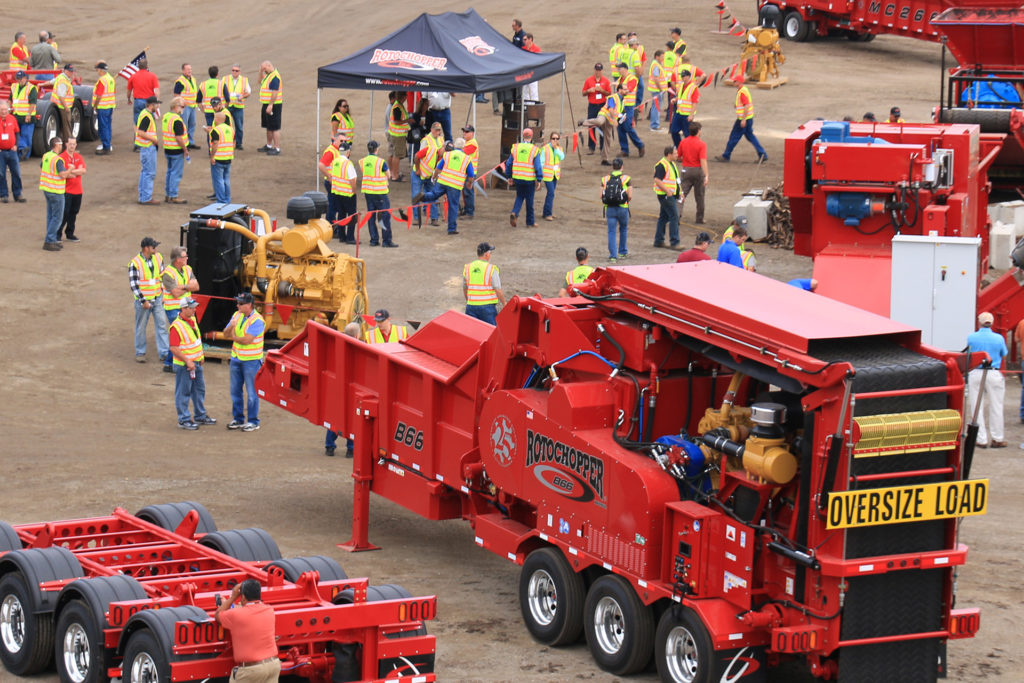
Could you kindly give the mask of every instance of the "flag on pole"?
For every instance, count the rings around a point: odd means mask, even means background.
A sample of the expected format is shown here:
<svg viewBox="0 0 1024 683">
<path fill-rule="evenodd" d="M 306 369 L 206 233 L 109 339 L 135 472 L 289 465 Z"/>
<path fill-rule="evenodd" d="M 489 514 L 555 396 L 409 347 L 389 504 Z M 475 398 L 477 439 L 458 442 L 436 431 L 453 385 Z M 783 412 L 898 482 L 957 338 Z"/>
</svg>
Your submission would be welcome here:
<svg viewBox="0 0 1024 683">
<path fill-rule="evenodd" d="M 138 66 L 140 61 L 146 58 L 146 51 L 143 50 L 117 74 L 119 76 L 127 80 L 139 70 Z"/>
</svg>

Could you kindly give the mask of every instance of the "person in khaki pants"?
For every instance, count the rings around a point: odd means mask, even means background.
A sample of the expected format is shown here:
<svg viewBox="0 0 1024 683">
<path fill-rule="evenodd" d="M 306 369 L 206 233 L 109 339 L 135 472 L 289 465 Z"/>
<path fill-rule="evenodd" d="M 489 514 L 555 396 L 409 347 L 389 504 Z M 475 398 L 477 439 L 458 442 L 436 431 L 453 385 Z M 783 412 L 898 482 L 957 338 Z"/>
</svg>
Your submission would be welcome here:
<svg viewBox="0 0 1024 683">
<path fill-rule="evenodd" d="M 274 608 L 261 602 L 261 584 L 256 580 L 250 578 L 234 586 L 228 599 L 221 602 L 214 615 L 218 623 L 230 632 L 234 660 L 236 664 L 230 678 L 231 683 L 278 683 L 281 666 L 276 641 Z"/>
</svg>

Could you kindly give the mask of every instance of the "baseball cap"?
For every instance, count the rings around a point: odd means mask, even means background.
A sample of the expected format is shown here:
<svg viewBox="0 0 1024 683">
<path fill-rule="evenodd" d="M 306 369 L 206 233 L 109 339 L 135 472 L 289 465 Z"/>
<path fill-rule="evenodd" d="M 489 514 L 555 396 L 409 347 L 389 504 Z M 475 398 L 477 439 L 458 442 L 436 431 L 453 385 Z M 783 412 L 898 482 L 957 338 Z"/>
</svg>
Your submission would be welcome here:
<svg viewBox="0 0 1024 683">
<path fill-rule="evenodd" d="M 351 147 L 351 143 L 346 141 L 347 142 L 341 142 L 339 145 L 339 150 L 344 151 L 350 151 L 352 146 Z"/>
<path fill-rule="evenodd" d="M 210 103 L 211 107 L 221 104 L 222 100 L 220 97 L 214 97 L 210 98 Z"/>
<path fill-rule="evenodd" d="M 96 69 L 100 69 L 107 70 L 108 68 L 108 63 L 102 60 L 98 62 L 97 62 L 94 68 Z"/>
<path fill-rule="evenodd" d="M 468 125 L 462 128 L 463 133 L 464 132 L 475 132 L 475 127 L 472 125 Z"/>
<path fill-rule="evenodd" d="M 253 295 L 249 292 L 242 292 L 235 297 L 236 303 L 241 304 L 250 304 L 254 303 Z"/>
<path fill-rule="evenodd" d="M 478 257 L 487 253 L 495 250 L 494 246 L 486 242 L 483 242 L 478 245 L 477 250 Z"/>
<path fill-rule="evenodd" d="M 75 71 L 75 67 L 72 64 L 68 63 L 63 66 L 63 70 L 68 71 Z"/>
<path fill-rule="evenodd" d="M 733 78 L 733 82 L 736 83 L 741 84 L 745 83 L 746 79 L 745 75 L 741 73 L 742 74 L 738 74 Z"/>
<path fill-rule="evenodd" d="M 151 96 L 146 99 L 146 103 L 147 105 L 156 103 L 158 104 L 163 102 L 159 99 L 154 95 L 155 96 Z"/>
<path fill-rule="evenodd" d="M 684 78 L 692 75 L 691 71 L 686 69 L 682 69 L 684 70 L 681 70 L 679 75 Z"/>
<path fill-rule="evenodd" d="M 603 68 L 604 68 L 602 63 L 599 62 L 594 64 L 594 69 L 597 70 L 603 70 Z"/>
<path fill-rule="evenodd" d="M 901 113 L 900 107 L 897 106 L 893 106 L 890 110 L 890 114 L 897 115 Z"/>
<path fill-rule="evenodd" d="M 374 314 L 374 320 L 379 323 L 384 321 L 390 318 L 389 312 L 385 309 L 378 309 Z"/>
<path fill-rule="evenodd" d="M 624 62 L 620 62 L 615 65 L 617 69 L 618 68 L 628 68 L 628 65 Z"/>
<path fill-rule="evenodd" d="M 746 216 L 740 215 L 733 218 L 733 224 L 739 227 L 748 228 L 748 220 Z"/>
<path fill-rule="evenodd" d="M 866 121 L 875 121 L 876 119 L 875 115 L 871 112 L 866 112 L 863 116 L 863 120 Z"/>
<path fill-rule="evenodd" d="M 532 128 L 527 127 L 523 129 L 522 134 L 524 137 L 533 135 L 533 131 Z"/>
<path fill-rule="evenodd" d="M 695 244 L 699 244 L 710 243 L 712 239 L 709 233 L 702 231 L 697 234 L 695 240 Z"/>
<path fill-rule="evenodd" d="M 994 321 L 994 317 L 991 313 L 986 311 L 979 314 L 978 319 L 979 324 L 984 325 L 991 325 Z"/>
<path fill-rule="evenodd" d="M 198 302 L 190 297 L 185 297 L 181 302 L 181 308 L 194 308 L 198 307 Z"/>
<path fill-rule="evenodd" d="M 145 248 L 146 247 L 154 247 L 154 248 L 159 246 L 160 242 L 151 237 L 147 237 L 143 238 L 141 242 L 141 247 Z"/>
<path fill-rule="evenodd" d="M 21 70 L 19 70 L 16 74 L 16 79 L 20 79 L 26 77 L 27 75 L 25 71 Z"/>
</svg>

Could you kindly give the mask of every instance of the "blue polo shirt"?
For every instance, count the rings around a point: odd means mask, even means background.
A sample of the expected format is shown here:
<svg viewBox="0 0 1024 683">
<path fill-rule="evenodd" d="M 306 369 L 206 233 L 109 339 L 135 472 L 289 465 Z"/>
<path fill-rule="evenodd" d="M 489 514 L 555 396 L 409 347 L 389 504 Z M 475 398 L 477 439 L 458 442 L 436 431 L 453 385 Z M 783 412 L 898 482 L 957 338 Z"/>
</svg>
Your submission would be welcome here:
<svg viewBox="0 0 1024 683">
<path fill-rule="evenodd" d="M 717 256 L 717 261 L 731 264 L 740 268 L 744 268 L 741 250 L 734 241 L 730 239 L 725 241 L 718 249 Z"/>
<path fill-rule="evenodd" d="M 983 327 L 967 337 L 968 351 L 972 353 L 977 352 L 986 352 L 992 360 L 992 367 L 997 368 L 1001 367 L 1003 358 L 1009 353 L 1004 338 L 1000 335 L 996 333 L 989 327 Z M 978 369 L 979 365 L 973 369 Z"/>
</svg>

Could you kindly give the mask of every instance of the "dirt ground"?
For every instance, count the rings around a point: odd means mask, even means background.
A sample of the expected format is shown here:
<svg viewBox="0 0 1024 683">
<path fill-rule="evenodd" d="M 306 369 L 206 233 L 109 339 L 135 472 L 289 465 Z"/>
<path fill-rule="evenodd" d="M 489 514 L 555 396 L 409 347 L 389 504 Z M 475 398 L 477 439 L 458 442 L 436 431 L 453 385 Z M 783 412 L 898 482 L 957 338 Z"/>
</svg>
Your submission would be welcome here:
<svg viewBox="0 0 1024 683">
<path fill-rule="evenodd" d="M 116 505 L 134 511 L 149 503 L 195 499 L 207 505 L 222 529 L 260 525 L 273 535 L 285 556 L 325 553 L 338 559 L 350 575 L 403 584 L 414 594 L 437 594 L 440 616 L 429 627 L 437 637 L 437 670 L 442 680 L 610 680 L 592 662 L 584 644 L 554 651 L 532 641 L 521 622 L 517 598 L 518 570 L 513 564 L 475 547 L 467 523 L 429 523 L 380 498 L 371 503 L 371 538 L 383 551 L 350 555 L 334 547 L 349 537 L 351 506 L 350 460 L 322 456 L 323 430 L 265 404 L 259 434 L 230 433 L 221 426 L 231 419 L 226 366 L 211 363 L 207 369 L 208 408 L 221 425 L 189 434 L 175 428 L 171 375 L 160 373 L 151 342 L 149 364 L 133 363 L 131 302 L 125 270 L 143 235 L 154 235 L 169 250 L 188 211 L 168 205 L 146 208 L 135 203 L 139 160 L 130 152 L 131 122 L 122 95 L 115 113 L 115 154 L 96 158 L 89 143 L 81 145 L 88 165 L 78 242 L 57 253 L 43 252 L 44 202 L 38 190 L 38 160 L 22 167 L 28 203 L 0 207 L 4 265 L 0 272 L 0 464 L 0 518 L 15 523 L 109 513 Z M 287 2 L 223 0 L 211 14 L 206 3 L 188 1 L 165 5 L 97 0 L 91 3 L 50 2 L 43 26 L 38 9 L 24 3 L 4 9 L 9 30 L 53 29 L 64 53 L 92 83 L 90 66 L 101 57 L 117 69 L 144 47 L 167 95 L 181 61 L 191 61 L 200 80 L 209 63 L 226 68 L 236 60 L 253 80 L 260 60 L 271 59 L 283 75 L 286 93 L 282 156 L 268 159 L 254 150 L 264 142 L 254 106 L 248 108 L 245 145 L 233 167 L 233 198 L 282 217 L 287 199 L 314 187 L 314 118 L 325 132 L 331 103 L 347 96 L 357 123 L 357 153 L 367 140 L 368 93 L 325 91 L 319 115 L 316 111 L 315 67 L 335 61 L 409 21 L 421 10 L 399 2 L 384 12 L 368 0 Z M 463 223 L 457 238 L 431 227 L 396 234 L 399 250 L 361 249 L 368 263 L 370 306 L 389 308 L 395 319 L 425 320 L 462 303 L 458 277 L 479 241 L 492 241 L 506 293 L 553 295 L 581 243 L 602 263 L 606 235 L 598 200 L 599 156 L 568 157 L 554 210 L 559 219 L 534 230 L 507 226 L 512 195 L 499 191 L 479 200 L 476 221 Z M 781 182 L 784 137 L 807 119 L 886 112 L 897 103 L 908 121 L 925 120 L 938 99 L 940 48 L 930 43 L 884 36 L 867 45 L 837 39 L 785 46 L 787 85 L 771 92 L 755 90 L 757 132 L 771 159 L 760 168 L 745 141 L 729 166 L 711 163 L 708 218 L 712 231 L 723 230 L 742 191 Z M 949 644 L 950 680 L 1019 681 L 1024 630 L 1017 616 L 1024 531 L 1013 522 L 1024 514 L 1024 455 L 1016 447 L 1024 435 L 1014 407 L 1020 384 L 1008 381 L 1006 450 L 980 452 L 973 475 L 993 478 L 988 516 L 963 521 L 961 540 L 971 546 L 970 562 L 958 573 L 958 605 L 983 608 L 979 637 Z M 570 106 L 560 116 L 557 79 L 541 82 L 549 130 L 569 128 L 586 110 L 579 89 L 595 60 L 604 62 L 616 31 L 637 30 L 650 53 L 680 24 L 699 67 L 714 71 L 738 59 L 739 39 L 713 33 L 719 23 L 712 0 L 686 0 L 672 8 L 647 0 L 631 3 L 628 17 L 608 3 L 553 5 L 527 0 L 515 10 L 542 49 L 566 52 Z M 648 178 L 669 136 L 639 129 L 650 151 L 645 159 L 628 158 L 625 171 L 637 177 L 629 246 L 635 263 L 669 262 L 676 253 L 651 247 L 657 206 Z M 733 89 L 706 89 L 698 111 L 712 155 L 721 152 L 731 124 Z M 810 260 L 758 246 L 760 272 L 780 280 L 810 274 Z M 206 163 L 198 154 L 186 171 L 181 193 L 195 209 L 211 189 Z M 498 120 L 486 104 L 476 111 L 483 163 L 497 163 Z M 478 0 L 475 9 L 506 35 L 512 18 L 506 2 Z M 384 97 L 374 97 L 374 135 L 381 140 Z M 469 96 L 455 97 L 453 124 L 465 120 Z M 754 23 L 753 3 L 736 3 L 739 19 Z M 431 11 L 464 10 L 467 3 L 439 2 Z M 409 194 L 408 184 L 392 185 L 392 201 Z M 696 226 L 683 222 L 683 241 L 692 242 Z M 156 195 L 160 199 L 165 165 L 160 159 Z M 651 672 L 632 680 L 655 680 Z"/>
</svg>

